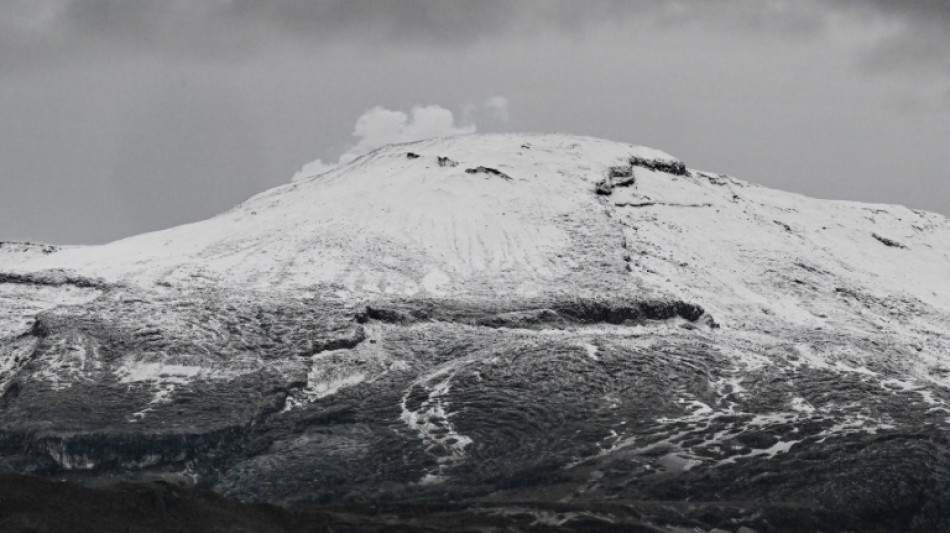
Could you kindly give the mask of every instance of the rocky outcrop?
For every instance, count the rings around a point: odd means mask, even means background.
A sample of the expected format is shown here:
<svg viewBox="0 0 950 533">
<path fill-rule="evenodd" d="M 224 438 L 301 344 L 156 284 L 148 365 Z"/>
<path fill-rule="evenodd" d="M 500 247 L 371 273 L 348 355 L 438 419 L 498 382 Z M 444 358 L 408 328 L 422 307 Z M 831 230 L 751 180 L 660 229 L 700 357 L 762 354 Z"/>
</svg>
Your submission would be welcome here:
<svg viewBox="0 0 950 533">
<path fill-rule="evenodd" d="M 498 328 L 561 329 L 575 326 L 603 324 L 632 326 L 645 324 L 651 321 L 664 321 L 678 318 L 695 323 L 705 316 L 707 325 L 716 323 L 711 317 L 706 316 L 701 306 L 680 301 L 640 301 L 619 299 L 565 298 L 555 299 L 524 300 L 517 302 L 430 300 L 418 299 L 373 303 L 357 318 L 361 321 L 376 320 L 388 323 L 405 324 L 437 321 Z"/>
<path fill-rule="evenodd" d="M 496 177 L 500 178 L 504 180 L 511 181 L 512 179 L 509 175 L 494 168 L 482 166 L 471 168 L 466 169 L 465 172 L 471 174 L 485 174 L 491 177 Z"/>
<path fill-rule="evenodd" d="M 683 162 L 678 160 L 650 159 L 634 156 L 629 159 L 629 164 L 633 167 L 640 167 L 677 176 L 689 176 L 690 173 Z"/>
<path fill-rule="evenodd" d="M 57 287 L 66 285 L 83 288 L 104 289 L 108 288 L 110 285 L 102 279 L 89 278 L 81 276 L 75 276 L 60 270 L 31 273 L 18 273 L 0 272 L 0 283 L 30 285 L 52 286 Z"/>
</svg>

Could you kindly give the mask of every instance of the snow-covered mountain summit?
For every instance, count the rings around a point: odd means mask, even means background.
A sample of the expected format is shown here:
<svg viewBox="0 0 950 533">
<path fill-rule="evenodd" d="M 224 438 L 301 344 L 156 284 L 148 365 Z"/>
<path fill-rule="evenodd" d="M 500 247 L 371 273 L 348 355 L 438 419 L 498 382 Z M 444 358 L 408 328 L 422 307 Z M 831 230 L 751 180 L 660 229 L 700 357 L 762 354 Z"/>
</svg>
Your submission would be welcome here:
<svg viewBox="0 0 950 533">
<path fill-rule="evenodd" d="M 578 267 L 566 255 L 581 263 L 597 258 L 617 262 L 619 242 L 601 243 L 605 234 L 619 235 L 593 190 L 609 168 L 633 156 L 652 161 L 673 159 L 653 150 L 588 139 L 559 136 L 495 135 L 449 138 L 385 147 L 329 173 L 269 190 L 210 220 L 119 241 L 105 246 L 72 249 L 26 263 L 24 269 L 60 268 L 112 281 L 204 283 L 210 281 L 261 287 L 332 287 L 346 291 L 409 294 L 454 291 L 472 282 L 500 287 L 506 283 L 530 292 Z"/>
<path fill-rule="evenodd" d="M 99 246 L 15 253 L 0 247 L 0 270 L 20 272 L 64 271 L 73 275 L 141 285 L 230 285 L 248 288 L 311 289 L 323 294 L 460 295 L 645 292 L 692 298 L 724 314 L 758 308 L 797 322 L 821 322 L 822 311 L 804 279 L 830 284 L 835 280 L 880 295 L 902 295 L 950 311 L 950 224 L 945 217 L 895 206 L 820 200 L 764 188 L 722 175 L 690 170 L 674 157 L 656 150 L 590 138 L 558 135 L 495 134 L 454 137 L 385 147 L 333 171 L 269 190 L 212 219 Z"/>
</svg>

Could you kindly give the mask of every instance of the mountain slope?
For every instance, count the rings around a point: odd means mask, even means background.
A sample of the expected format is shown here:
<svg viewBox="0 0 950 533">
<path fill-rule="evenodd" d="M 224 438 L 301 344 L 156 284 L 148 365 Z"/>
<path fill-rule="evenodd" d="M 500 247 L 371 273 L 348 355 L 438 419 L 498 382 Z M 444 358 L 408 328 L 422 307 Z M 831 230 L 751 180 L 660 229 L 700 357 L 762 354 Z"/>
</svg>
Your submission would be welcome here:
<svg viewBox="0 0 950 533">
<path fill-rule="evenodd" d="M 213 219 L 96 247 L 53 248 L 11 243 L 0 248 L 0 468 L 84 481 L 165 479 L 194 484 L 229 496 L 278 502 L 457 501 L 496 516 L 532 516 L 555 529 L 623 524 L 666 530 L 676 527 L 772 530 L 946 529 L 950 516 L 940 503 L 950 496 L 947 432 L 950 422 L 950 223 L 945 217 L 894 206 L 811 199 L 692 169 L 663 152 L 602 140 L 556 135 L 488 135 L 438 139 L 384 148 L 334 171 L 268 191 Z M 673 513 L 638 510 L 632 523 L 616 505 L 657 505 L 667 500 L 709 502 Z"/>
<path fill-rule="evenodd" d="M 346 294 L 459 294 L 513 290 L 518 294 L 540 294 L 558 282 L 568 289 L 625 290 L 632 284 L 676 290 L 704 290 L 706 299 L 714 301 L 725 291 L 735 301 L 771 300 L 777 287 L 761 275 L 766 271 L 795 270 L 798 259 L 831 269 L 830 274 L 888 293 L 903 293 L 946 311 L 950 306 L 944 286 L 950 258 L 947 218 L 895 206 L 816 200 L 759 187 L 724 176 L 688 170 L 671 156 L 654 150 L 593 139 L 562 136 L 488 135 L 450 138 L 387 147 L 329 173 L 267 191 L 214 219 L 94 247 L 77 247 L 35 254 L 24 262 L 22 253 L 0 253 L 0 266 L 9 271 L 60 269 L 113 282 L 238 285 L 242 287 L 334 289 Z M 764 280 L 766 297 L 744 293 Z M 609 178 L 610 195 L 594 193 Z M 676 167 L 672 175 L 661 170 Z"/>
</svg>

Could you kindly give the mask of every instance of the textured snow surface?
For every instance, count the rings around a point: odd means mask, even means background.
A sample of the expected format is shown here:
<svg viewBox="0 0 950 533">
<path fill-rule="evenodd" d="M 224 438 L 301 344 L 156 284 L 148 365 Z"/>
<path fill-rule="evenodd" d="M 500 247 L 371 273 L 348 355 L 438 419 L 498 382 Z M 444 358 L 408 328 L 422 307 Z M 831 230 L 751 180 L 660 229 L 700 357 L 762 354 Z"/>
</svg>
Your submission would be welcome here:
<svg viewBox="0 0 950 533">
<path fill-rule="evenodd" d="M 819 200 L 760 187 L 725 176 L 693 171 L 682 177 L 642 166 L 633 167 L 634 186 L 616 187 L 608 197 L 592 193 L 610 169 L 631 159 L 674 163 L 676 158 L 655 150 L 589 138 L 553 135 L 483 135 L 438 139 L 386 147 L 328 173 L 267 191 L 210 220 L 93 247 L 77 247 L 48 252 L 0 247 L 0 272 L 33 272 L 60 269 L 75 275 L 149 286 L 219 283 L 250 287 L 327 290 L 341 294 L 538 294 L 552 290 L 650 290 L 695 299 L 716 315 L 767 313 L 801 325 L 829 326 L 821 303 L 798 297 L 799 288 L 842 281 L 862 286 L 872 299 L 895 296 L 950 311 L 950 225 L 945 217 L 895 206 Z M 776 294 L 775 284 L 801 285 Z M 465 171 L 480 167 L 495 169 L 503 174 Z M 458 166 L 440 165 L 439 157 L 447 157 Z"/>
</svg>

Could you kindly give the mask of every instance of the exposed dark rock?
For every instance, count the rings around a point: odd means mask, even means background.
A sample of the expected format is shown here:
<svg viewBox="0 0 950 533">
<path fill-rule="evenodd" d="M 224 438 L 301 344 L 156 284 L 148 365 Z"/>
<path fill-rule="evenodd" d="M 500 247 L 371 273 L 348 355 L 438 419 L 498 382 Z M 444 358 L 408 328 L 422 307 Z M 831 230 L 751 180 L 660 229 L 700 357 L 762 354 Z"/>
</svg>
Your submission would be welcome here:
<svg viewBox="0 0 950 533">
<path fill-rule="evenodd" d="M 311 353 L 301 355 L 312 355 L 326 351 L 346 349 L 352 349 L 365 340 L 365 332 L 361 326 L 354 326 L 353 327 L 343 331 L 343 335 L 337 337 L 314 340 Z"/>
<path fill-rule="evenodd" d="M 8 273 L 0 272 L 0 283 L 44 285 L 47 286 L 59 286 L 70 285 L 83 288 L 106 289 L 111 286 L 105 281 L 100 279 L 94 279 L 78 276 L 71 275 L 65 272 L 53 270 L 42 272 L 21 274 L 19 273 Z"/>
<path fill-rule="evenodd" d="M 598 182 L 595 186 L 595 193 L 599 195 L 608 196 L 606 195 L 611 195 L 613 191 L 613 188 L 606 180 Z"/>
<path fill-rule="evenodd" d="M 362 320 L 369 319 L 390 323 L 407 324 L 426 321 L 438 321 L 492 327 L 523 328 L 566 327 L 572 324 L 635 324 L 650 320 L 665 320 L 680 318 L 694 322 L 705 314 L 701 306 L 679 301 L 663 301 L 659 300 L 635 301 L 620 299 L 596 299 L 570 298 L 566 299 L 525 301 L 518 305 L 507 305 L 490 302 L 477 303 L 461 301 L 414 300 L 382 302 L 368 306 Z"/>
<path fill-rule="evenodd" d="M 595 185 L 595 193 L 599 195 L 611 195 L 615 187 L 625 187 L 632 186 L 637 182 L 633 170 L 633 165 L 627 166 L 613 166 L 608 168 L 606 177 Z"/>
<path fill-rule="evenodd" d="M 628 166 L 613 166 L 608 169 L 608 178 L 612 180 L 622 180 L 633 177 L 633 166 L 632 165 Z"/>
<path fill-rule="evenodd" d="M 630 165 L 637 167 L 641 167 L 649 169 L 679 176 L 688 176 L 689 172 L 684 163 L 680 161 L 648 160 L 636 157 L 631 157 L 629 160 Z"/>
<path fill-rule="evenodd" d="M 631 164 L 623 166 L 613 166 L 608 168 L 606 177 L 595 185 L 595 192 L 600 195 L 610 195 L 615 188 L 624 187 L 630 187 L 636 185 L 636 178 L 634 172 L 634 168 L 635 164 L 631 162 Z"/>
<path fill-rule="evenodd" d="M 899 242 L 889 238 L 881 236 L 876 233 L 872 233 L 872 237 L 874 238 L 883 244 L 889 247 L 894 247 L 904 249 L 908 248 Z"/>
<path fill-rule="evenodd" d="M 496 169 L 488 167 L 480 166 L 479 167 L 471 168 L 465 170 L 466 173 L 472 174 L 481 173 L 507 180 L 513 180 L 510 176 Z"/>
<path fill-rule="evenodd" d="M 792 232 L 792 227 L 787 224 L 778 220 L 773 220 L 774 223 L 780 226 L 787 232 Z"/>
</svg>

